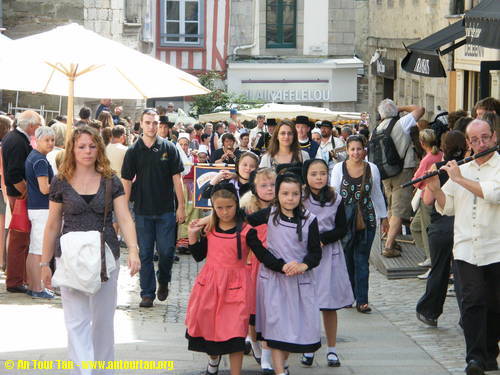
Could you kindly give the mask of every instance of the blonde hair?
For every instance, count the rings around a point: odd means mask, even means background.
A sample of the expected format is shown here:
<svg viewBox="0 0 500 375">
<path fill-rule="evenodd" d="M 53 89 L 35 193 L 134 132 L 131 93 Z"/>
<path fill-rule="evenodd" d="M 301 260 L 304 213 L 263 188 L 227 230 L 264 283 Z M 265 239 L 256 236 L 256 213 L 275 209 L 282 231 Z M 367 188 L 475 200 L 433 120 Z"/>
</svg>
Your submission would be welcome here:
<svg viewBox="0 0 500 375">
<path fill-rule="evenodd" d="M 256 194 L 254 194 L 255 189 L 254 187 L 253 191 L 249 191 L 244 194 L 240 199 L 240 207 L 245 210 L 246 214 L 251 214 L 267 207 L 262 202 Z M 263 168 L 257 170 L 254 177 L 253 182 L 254 186 L 257 182 L 256 180 L 267 179 L 275 181 L 276 177 L 276 172 L 271 168 Z M 272 204 L 272 202 L 269 203 Z"/>
<path fill-rule="evenodd" d="M 223 189 L 221 189 L 212 194 L 211 198 L 212 206 L 214 205 L 214 201 L 219 198 L 232 199 L 235 201 L 236 205 L 238 205 L 238 199 L 231 191 Z M 218 219 L 215 209 L 213 207 L 209 222 L 207 226 L 207 230 L 205 231 L 209 232 L 213 231 L 218 226 L 219 222 L 219 217 Z M 238 214 L 236 211 L 236 216 Z"/>
<path fill-rule="evenodd" d="M 106 156 L 104 143 L 102 138 L 97 131 L 86 125 L 74 129 L 66 145 L 63 161 L 59 169 L 59 175 L 64 179 L 68 181 L 73 177 L 76 167 L 76 162 L 74 153 L 75 143 L 82 134 L 86 134 L 90 136 L 97 148 L 97 158 L 95 164 L 95 170 L 105 178 L 109 178 L 114 175 L 114 171 L 111 169 L 109 160 Z"/>
<path fill-rule="evenodd" d="M 437 145 L 435 132 L 431 129 L 424 129 L 419 132 L 419 139 L 422 144 L 427 147 L 431 147 L 431 153 L 432 155 L 436 155 L 439 153 L 439 149 Z"/>
</svg>

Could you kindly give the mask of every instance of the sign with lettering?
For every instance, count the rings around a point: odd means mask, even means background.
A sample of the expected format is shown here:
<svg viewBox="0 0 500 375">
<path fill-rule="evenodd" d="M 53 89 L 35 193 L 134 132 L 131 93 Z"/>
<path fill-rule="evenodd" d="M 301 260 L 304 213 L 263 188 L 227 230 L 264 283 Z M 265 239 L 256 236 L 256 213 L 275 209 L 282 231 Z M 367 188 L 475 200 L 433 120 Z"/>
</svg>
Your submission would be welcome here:
<svg viewBox="0 0 500 375">
<path fill-rule="evenodd" d="M 430 77 L 446 77 L 446 73 L 440 59 L 439 54 L 422 53 L 419 51 L 410 51 L 404 59 L 402 60 L 401 65 L 402 69 L 410 73 L 423 76 Z"/>
<path fill-rule="evenodd" d="M 252 100 L 258 100 L 266 102 L 326 102 L 331 101 L 332 94 L 330 88 L 296 88 L 298 89 L 290 88 L 263 88 L 253 87 L 244 89 L 243 94 Z"/>
<path fill-rule="evenodd" d="M 212 208 L 211 205 L 210 199 L 206 199 L 202 197 L 202 192 L 203 190 L 213 177 L 214 177 L 222 170 L 227 170 L 234 173 L 234 168 L 230 167 L 199 166 L 194 166 L 194 208 Z"/>
<path fill-rule="evenodd" d="M 375 62 L 371 64 L 372 74 L 382 77 L 394 80 L 396 79 L 396 61 L 380 57 Z"/>
</svg>

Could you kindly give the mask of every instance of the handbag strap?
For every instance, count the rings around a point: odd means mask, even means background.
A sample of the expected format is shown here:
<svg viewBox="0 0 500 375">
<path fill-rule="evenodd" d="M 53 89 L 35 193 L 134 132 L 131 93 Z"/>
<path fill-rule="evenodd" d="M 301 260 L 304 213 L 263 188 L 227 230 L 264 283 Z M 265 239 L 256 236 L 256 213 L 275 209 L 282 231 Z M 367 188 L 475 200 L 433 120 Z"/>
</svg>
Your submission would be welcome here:
<svg viewBox="0 0 500 375">
<path fill-rule="evenodd" d="M 111 205 L 112 197 L 112 179 L 106 177 L 105 182 L 105 193 L 104 214 L 103 227 L 101 233 L 101 281 L 104 282 L 108 280 L 107 271 L 106 261 L 105 244 L 105 235 L 106 221 L 109 211 Z"/>
</svg>

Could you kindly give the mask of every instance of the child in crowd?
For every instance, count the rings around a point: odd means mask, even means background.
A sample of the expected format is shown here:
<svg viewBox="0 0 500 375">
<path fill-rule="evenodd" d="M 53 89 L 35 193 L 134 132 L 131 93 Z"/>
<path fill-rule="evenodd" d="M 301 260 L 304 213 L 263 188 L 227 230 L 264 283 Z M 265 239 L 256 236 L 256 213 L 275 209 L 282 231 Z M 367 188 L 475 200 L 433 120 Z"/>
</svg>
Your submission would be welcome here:
<svg viewBox="0 0 500 375">
<path fill-rule="evenodd" d="M 275 196 L 275 188 L 276 174 L 272 168 L 261 168 L 251 173 L 250 179 L 250 190 L 241 197 L 241 206 L 247 214 L 251 214 L 268 207 L 273 203 Z M 254 357 L 261 366 L 263 372 L 272 372 L 271 352 L 265 343 L 262 343 L 262 349 L 257 339 L 255 328 L 256 290 L 256 285 L 260 264 L 252 251 L 247 260 L 247 266 L 250 273 L 251 281 L 250 305 L 251 313 L 250 317 L 249 336 L 247 339 L 250 341 Z M 267 224 L 256 226 L 258 237 L 266 248 L 267 245 Z"/>
<path fill-rule="evenodd" d="M 207 184 L 202 192 L 202 197 L 206 199 L 210 197 L 213 187 L 222 181 L 226 180 L 235 186 L 239 197 L 243 196 L 246 192 L 250 190 L 250 186 L 249 181 L 251 172 L 257 169 L 259 161 L 257 156 L 252 152 L 246 152 L 241 154 L 237 160 L 235 166 L 236 174 L 228 170 L 221 170 L 217 175 L 213 177 L 209 184 Z"/>
<path fill-rule="evenodd" d="M 208 353 L 209 359 L 206 374 L 217 374 L 222 354 L 229 354 L 230 360 L 231 375 L 240 375 L 250 314 L 249 303 L 250 277 L 245 265 L 248 253 L 245 237 L 249 226 L 244 226 L 240 212 L 238 195 L 234 185 L 227 183 L 220 183 L 213 188 L 211 198 L 213 209 L 208 229 L 205 235 L 198 239 L 198 234 L 205 226 L 198 220 L 194 220 L 189 226 L 189 249 L 195 260 L 199 262 L 206 258 L 206 262 L 197 277 L 189 299 L 186 318 L 186 337 L 189 341 L 189 350 Z"/>
<path fill-rule="evenodd" d="M 315 277 L 319 301 L 319 307 L 322 312 L 328 347 L 327 354 L 327 364 L 331 367 L 339 367 L 340 363 L 336 349 L 337 323 L 337 310 L 353 304 L 354 299 L 342 247 L 339 240 L 346 234 L 347 230 L 346 216 L 341 196 L 328 186 L 328 166 L 323 159 L 312 159 L 304 162 L 303 169 L 303 177 L 305 184 L 304 206 L 317 217 L 319 227 L 321 244 L 323 252 L 319 266 L 312 271 Z M 305 353 L 301 360 L 302 365 L 311 366 L 314 358 L 314 353 Z"/>
<path fill-rule="evenodd" d="M 321 249 L 317 218 L 302 206 L 302 185 L 299 177 L 289 173 L 278 175 L 276 182 L 277 203 L 246 218 L 253 227 L 267 223 L 267 250 L 263 245 L 255 229 L 248 230 L 247 243 L 264 266 L 260 267 L 257 286 L 256 327 L 258 338 L 266 342 L 272 351 L 274 370 L 277 375 L 289 374 L 285 363 L 290 352 L 304 353 L 316 351 L 321 345 L 318 297 L 313 274 L 309 271 L 320 263 L 322 250 Z"/>
</svg>

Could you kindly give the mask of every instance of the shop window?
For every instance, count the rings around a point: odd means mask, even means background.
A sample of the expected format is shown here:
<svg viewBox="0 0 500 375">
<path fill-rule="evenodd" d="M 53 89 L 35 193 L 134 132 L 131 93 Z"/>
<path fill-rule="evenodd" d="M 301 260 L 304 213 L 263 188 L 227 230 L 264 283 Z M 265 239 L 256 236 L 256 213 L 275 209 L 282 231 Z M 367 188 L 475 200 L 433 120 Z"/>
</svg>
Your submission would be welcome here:
<svg viewBox="0 0 500 375">
<path fill-rule="evenodd" d="M 202 9 L 203 1 L 199 0 L 161 0 L 161 29 L 160 42 L 161 46 L 201 46 L 203 41 Z"/>
<path fill-rule="evenodd" d="M 266 0 L 266 48 L 296 48 L 296 0 Z"/>
</svg>

